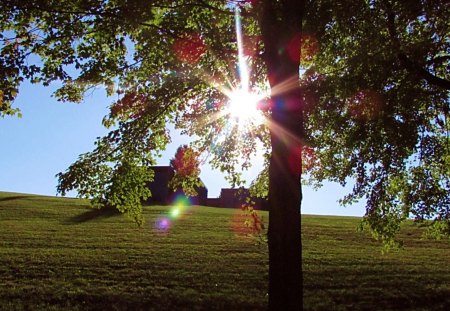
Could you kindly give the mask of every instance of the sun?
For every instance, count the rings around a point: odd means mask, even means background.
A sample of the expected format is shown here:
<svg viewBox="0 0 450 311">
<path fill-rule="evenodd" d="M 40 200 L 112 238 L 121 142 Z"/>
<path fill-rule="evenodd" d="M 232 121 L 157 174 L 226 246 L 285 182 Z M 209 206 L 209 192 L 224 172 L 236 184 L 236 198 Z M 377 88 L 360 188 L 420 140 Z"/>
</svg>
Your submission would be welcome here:
<svg viewBox="0 0 450 311">
<path fill-rule="evenodd" d="M 223 88 L 223 92 L 228 98 L 224 112 L 228 116 L 230 121 L 237 125 L 240 131 L 252 130 L 256 126 L 263 124 L 266 121 L 264 115 L 260 109 L 258 109 L 259 104 L 266 96 L 257 88 L 253 88 L 250 82 L 250 75 L 247 62 L 248 56 L 244 56 L 244 47 L 242 39 L 242 30 L 239 11 L 239 7 L 237 5 L 235 9 L 236 35 L 238 51 L 237 55 L 239 76 L 237 85 L 234 88 L 230 89 Z"/>
<path fill-rule="evenodd" d="M 260 124 L 264 122 L 264 118 L 261 112 L 258 108 L 258 104 L 262 98 L 261 96 L 256 93 L 251 92 L 240 89 L 236 89 L 229 93 L 229 99 L 228 106 L 227 110 L 231 118 L 235 120 L 240 126 L 252 124 Z"/>
</svg>

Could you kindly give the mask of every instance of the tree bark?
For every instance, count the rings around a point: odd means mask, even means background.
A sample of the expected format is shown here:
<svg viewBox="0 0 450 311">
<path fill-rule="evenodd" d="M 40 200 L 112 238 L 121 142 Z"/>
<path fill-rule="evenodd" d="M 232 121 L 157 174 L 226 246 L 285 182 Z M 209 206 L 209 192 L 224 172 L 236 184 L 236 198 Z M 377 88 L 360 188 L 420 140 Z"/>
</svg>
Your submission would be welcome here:
<svg viewBox="0 0 450 311">
<path fill-rule="evenodd" d="M 260 22 L 264 47 L 264 60 L 267 67 L 269 82 L 272 91 L 271 98 L 271 117 L 270 128 L 272 151 L 269 169 L 269 230 L 268 234 L 269 254 L 269 310 L 303 310 L 303 303 L 302 244 L 301 239 L 301 220 L 300 211 L 302 195 L 300 182 L 302 170 L 301 161 L 301 152 L 303 137 L 303 108 L 299 88 L 299 74 L 302 21 L 305 1 L 299 0 L 289 0 L 281 1 L 265 0 L 263 3 Z M 276 92 L 282 84 L 292 86 Z"/>
<path fill-rule="evenodd" d="M 269 170 L 269 232 L 268 236 L 269 244 L 269 310 L 303 310 L 303 302 L 302 247 L 301 236 L 301 225 L 300 210 L 302 197 L 300 180 L 301 174 L 301 143 L 298 135 L 294 135 L 287 129 L 295 123 L 297 127 L 301 127 L 301 116 L 300 111 L 292 110 L 288 111 L 277 111 L 272 113 L 272 121 L 274 125 L 271 129 L 272 152 Z M 298 101 L 298 97 L 285 95 L 277 101 Z"/>
</svg>

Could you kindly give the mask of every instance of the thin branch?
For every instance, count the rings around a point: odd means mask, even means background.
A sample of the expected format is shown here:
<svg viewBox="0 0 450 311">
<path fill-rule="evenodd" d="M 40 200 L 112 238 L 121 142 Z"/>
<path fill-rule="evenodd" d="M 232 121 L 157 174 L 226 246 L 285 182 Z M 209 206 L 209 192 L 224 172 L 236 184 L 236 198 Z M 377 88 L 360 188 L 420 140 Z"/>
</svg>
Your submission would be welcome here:
<svg viewBox="0 0 450 311">
<path fill-rule="evenodd" d="M 144 22 L 140 22 L 139 25 L 140 25 L 156 29 L 157 30 L 161 32 L 159 33 L 166 34 L 175 39 L 181 39 L 183 38 L 179 35 L 175 33 L 170 31 L 170 30 L 159 26 L 151 23 Z"/>
<path fill-rule="evenodd" d="M 209 9 L 217 13 L 227 15 L 234 15 L 234 12 L 230 10 L 224 10 L 211 5 L 202 0 L 196 0 L 199 2 L 182 3 L 184 4 L 170 5 L 165 6 L 163 5 L 155 5 L 154 7 L 158 8 L 171 9 L 175 9 L 183 7 L 200 7 L 204 8 Z"/>
<path fill-rule="evenodd" d="M 450 61 L 450 55 L 441 55 L 443 56 L 438 56 L 433 58 L 427 62 L 427 64 L 432 65 L 438 64 L 442 63 L 446 61 Z"/>
<path fill-rule="evenodd" d="M 450 81 L 439 77 L 432 74 L 427 70 L 418 64 L 411 60 L 401 48 L 401 43 L 396 30 L 395 21 L 395 16 L 390 6 L 387 4 L 387 23 L 389 34 L 395 49 L 398 51 L 397 56 L 400 62 L 405 69 L 430 83 L 431 84 L 445 89 L 450 90 Z"/>
<path fill-rule="evenodd" d="M 445 89 L 450 90 L 450 81 L 439 77 L 432 74 L 428 71 L 412 61 L 405 53 L 399 51 L 398 56 L 398 57 L 400 61 L 407 70 L 416 74 L 420 77 L 424 79 L 429 83 L 440 87 Z"/>
</svg>

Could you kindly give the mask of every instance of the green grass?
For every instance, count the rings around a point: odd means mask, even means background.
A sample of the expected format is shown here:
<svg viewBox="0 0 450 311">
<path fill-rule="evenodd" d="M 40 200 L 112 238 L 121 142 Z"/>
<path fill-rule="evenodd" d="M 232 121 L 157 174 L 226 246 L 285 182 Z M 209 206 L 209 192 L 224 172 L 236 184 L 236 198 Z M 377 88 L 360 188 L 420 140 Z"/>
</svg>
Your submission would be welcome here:
<svg viewBox="0 0 450 311">
<path fill-rule="evenodd" d="M 268 274 L 267 246 L 256 243 L 256 239 L 246 236 L 242 218 L 237 210 L 197 207 L 186 208 L 167 231 L 157 229 L 155 223 L 170 212 L 170 207 L 157 206 L 144 208 L 146 224 L 139 229 L 127 217 L 109 212 L 89 209 L 87 201 L 7 193 L 0 193 L 0 310 L 265 310 L 267 302 L 267 280 Z M 303 216 L 305 308 L 309 310 L 450 310 L 450 246 L 448 241 L 422 240 L 420 229 L 408 223 L 402 232 L 405 249 L 382 255 L 380 245 L 364 234 L 356 233 L 359 218 L 343 217 Z"/>
</svg>

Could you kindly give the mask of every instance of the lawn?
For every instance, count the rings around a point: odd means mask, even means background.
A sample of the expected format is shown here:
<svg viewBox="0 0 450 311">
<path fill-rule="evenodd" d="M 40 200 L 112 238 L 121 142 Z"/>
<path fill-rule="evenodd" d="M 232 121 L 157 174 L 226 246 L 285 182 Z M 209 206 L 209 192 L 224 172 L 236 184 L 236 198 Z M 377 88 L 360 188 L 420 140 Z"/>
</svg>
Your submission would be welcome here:
<svg viewBox="0 0 450 311">
<path fill-rule="evenodd" d="M 196 206 L 181 208 L 176 218 L 169 219 L 173 208 L 164 206 L 144 207 L 145 225 L 140 229 L 125 216 L 114 213 L 89 209 L 87 201 L 0 192 L 0 310 L 264 310 L 267 303 L 267 281 L 268 273 L 267 246 L 247 236 L 240 211 Z M 447 310 L 450 306 L 450 241 L 421 240 L 421 230 L 411 223 L 406 225 L 401 235 L 405 249 L 382 255 L 380 246 L 365 234 L 356 232 L 359 218 L 314 216 L 304 215 L 303 219 L 305 308 L 311 310 Z"/>
</svg>

